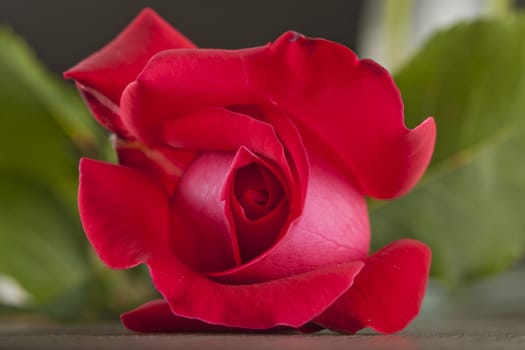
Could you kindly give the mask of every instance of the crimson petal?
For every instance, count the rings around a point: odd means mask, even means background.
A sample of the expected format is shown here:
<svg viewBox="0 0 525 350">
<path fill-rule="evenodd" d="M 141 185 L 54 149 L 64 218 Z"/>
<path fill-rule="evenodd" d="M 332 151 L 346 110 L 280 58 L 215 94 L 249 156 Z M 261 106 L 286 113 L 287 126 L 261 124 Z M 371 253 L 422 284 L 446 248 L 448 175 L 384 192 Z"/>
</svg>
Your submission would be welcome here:
<svg viewBox="0 0 525 350">
<path fill-rule="evenodd" d="M 136 78 L 150 59 L 158 52 L 170 49 L 195 48 L 193 44 L 151 9 L 144 9 L 117 37 L 103 48 L 82 61 L 64 73 L 65 77 L 74 79 L 82 84 L 94 89 L 108 98 L 114 103 L 118 105 L 121 94 L 125 87 Z"/>
<path fill-rule="evenodd" d="M 355 277 L 363 266 L 362 262 L 347 263 L 258 284 L 242 285 L 226 285 L 217 283 L 190 269 L 183 264 L 172 254 L 166 251 L 164 255 L 156 255 L 148 262 L 153 281 L 158 290 L 168 302 L 173 313 L 181 317 L 197 319 L 212 324 L 251 329 L 267 329 L 281 325 L 296 328 L 304 325 L 323 312 L 351 286 Z"/>
<path fill-rule="evenodd" d="M 338 155 L 351 176 L 355 178 L 365 194 L 384 199 L 399 196 L 407 192 L 418 180 L 429 163 L 435 140 L 435 123 L 431 117 L 414 129 L 405 128 L 401 96 L 389 74 L 375 62 L 368 60 L 359 61 L 353 52 L 344 46 L 323 39 L 308 39 L 296 33 L 286 33 L 272 45 L 242 50 L 169 50 L 155 56 L 148 64 L 135 83 L 131 84 L 124 93 L 122 106 L 125 110 L 125 124 L 144 140 L 153 143 L 160 137 L 151 125 L 161 125 L 166 120 L 197 106 L 220 106 L 251 105 L 272 102 L 280 106 L 295 119 L 300 132 L 313 133 L 317 136 L 310 148 L 329 147 L 330 151 Z"/>
<path fill-rule="evenodd" d="M 224 106 L 245 103 L 255 102 L 253 93 L 247 84 L 241 53 L 247 50 L 230 51 L 226 50 L 202 49 L 189 49 L 185 50 L 170 50 L 157 54 L 147 65 L 136 81 L 130 84 L 123 93 L 121 104 L 123 111 L 124 123 L 139 139 L 148 144 L 157 144 L 162 138 L 162 126 L 164 122 L 197 107 L 210 106 Z"/>
<path fill-rule="evenodd" d="M 244 60 L 252 88 L 261 94 L 269 97 L 299 121 L 299 128 L 313 130 L 318 137 L 316 142 L 327 144 L 342 160 L 359 183 L 364 193 L 379 198 L 390 198 L 404 194 L 418 181 L 430 161 L 435 139 L 435 125 L 433 119 L 428 119 L 415 129 L 409 130 L 404 126 L 403 107 L 400 94 L 387 71 L 371 60 L 358 60 L 354 53 L 346 47 L 326 40 L 306 38 L 298 33 L 291 32 L 285 34 L 262 54 L 247 56 Z M 317 144 L 307 146 L 319 148 Z"/>
<path fill-rule="evenodd" d="M 424 244 L 415 240 L 404 239 L 392 243 L 366 259 L 364 268 L 356 278 L 353 286 L 342 297 L 320 316 L 315 319 L 316 323 L 333 330 L 343 332 L 352 333 L 364 327 L 370 327 L 382 333 L 392 333 L 403 329 L 418 313 L 423 299 L 429 272 L 431 253 L 429 248 Z"/>
<path fill-rule="evenodd" d="M 248 333 L 254 331 L 244 328 L 239 328 L 210 324 L 204 322 L 197 319 L 185 318 L 173 314 L 167 302 L 160 299 L 148 302 L 133 310 L 127 312 L 121 315 L 121 319 L 124 326 L 133 331 L 148 333 L 186 333 L 201 332 L 212 333 L 216 332 L 225 333 L 231 332 L 240 333 Z M 277 326 L 261 332 L 291 332 L 296 331 L 304 333 L 309 333 L 318 331 L 322 328 L 313 324 L 308 324 L 297 329 L 283 326 Z"/>
<path fill-rule="evenodd" d="M 83 158 L 80 163 L 79 208 L 83 226 L 88 239 L 102 260 L 110 267 L 123 269 L 132 267 L 146 261 L 161 241 L 165 240 L 168 233 L 168 198 L 164 191 L 145 176 L 133 169 Z"/>
<path fill-rule="evenodd" d="M 196 46 L 176 30 L 151 9 L 144 9 L 116 38 L 104 47 L 64 73 L 64 77 L 73 79 L 77 81 L 79 89 L 86 99 L 94 114 L 102 125 L 122 136 L 126 136 L 127 132 L 120 119 L 118 107 L 121 95 L 125 87 L 134 80 L 154 54 L 169 49 L 192 48 Z"/>
<path fill-rule="evenodd" d="M 278 137 L 274 128 L 269 124 L 239 113 L 232 112 L 223 108 L 210 107 L 198 109 L 166 123 L 163 137 L 169 145 L 178 149 L 236 152 L 241 146 L 245 146 L 252 151 L 274 161 L 290 179 L 291 171 L 287 162 L 284 148 Z"/>
<path fill-rule="evenodd" d="M 123 123 L 120 116 L 120 109 L 117 103 L 115 103 L 95 89 L 77 82 L 76 85 L 80 93 L 95 119 L 104 127 L 108 130 L 111 131 L 123 139 L 131 140 L 135 139 L 126 128 Z"/>
<path fill-rule="evenodd" d="M 172 312 L 167 302 L 163 300 L 153 300 L 133 310 L 127 312 L 121 315 L 121 320 L 125 327 L 133 331 L 149 333 L 184 332 L 224 332 L 231 331 L 231 328 L 224 326 L 209 324 L 197 319 L 185 318 L 177 316 Z"/>
</svg>

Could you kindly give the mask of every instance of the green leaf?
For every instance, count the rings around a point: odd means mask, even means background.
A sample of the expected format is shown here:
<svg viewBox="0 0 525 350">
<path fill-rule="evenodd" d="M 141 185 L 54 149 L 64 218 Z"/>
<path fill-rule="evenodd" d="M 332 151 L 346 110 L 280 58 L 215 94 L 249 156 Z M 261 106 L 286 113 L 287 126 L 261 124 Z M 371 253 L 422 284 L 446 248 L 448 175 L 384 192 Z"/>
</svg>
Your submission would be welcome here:
<svg viewBox="0 0 525 350">
<path fill-rule="evenodd" d="M 72 88 L 46 71 L 22 40 L 6 29 L 0 29 L 0 237 L 0 272 L 13 278 L 30 294 L 31 308 L 40 309 L 50 303 L 63 303 L 67 294 L 69 300 L 82 301 L 71 296 L 72 291 L 78 290 L 87 280 L 88 266 L 86 252 L 86 241 L 79 222 L 76 204 L 78 159 L 83 154 L 96 150 L 99 131 L 93 124 L 80 98 Z M 67 310 L 57 312 L 55 307 L 54 314 L 64 314 Z"/>
<path fill-rule="evenodd" d="M 80 229 L 78 222 L 72 217 L 59 201 L 55 200 L 53 195 L 47 188 L 37 185 L 30 180 L 2 174 L 0 178 L 0 192 L 2 196 L 0 203 L 0 272 L 16 279 L 30 295 L 30 302 L 32 306 L 38 306 L 59 298 L 70 289 L 74 288 L 85 280 L 87 271 L 85 262 L 86 254 L 79 254 L 82 249 L 73 233 L 78 233 Z"/>
<path fill-rule="evenodd" d="M 433 251 L 432 275 L 455 284 L 504 269 L 524 254 L 525 244 L 525 149 L 525 17 L 521 15 L 494 20 L 483 20 L 458 25 L 433 37 L 416 57 L 397 75 L 396 80 L 403 96 L 408 126 L 414 126 L 429 114 L 435 116 L 438 128 L 436 148 L 432 162 L 422 182 L 408 195 L 398 200 L 389 202 L 373 202 L 371 206 L 371 219 L 373 231 L 373 247 L 377 248 L 400 237 L 412 237 L 428 243 Z"/>
<path fill-rule="evenodd" d="M 71 88 L 71 84 L 67 84 L 63 80 L 47 71 L 34 55 L 28 45 L 7 28 L 0 27 L 0 60 L 3 73 L 9 71 L 15 76 L 19 85 L 40 102 L 46 111 L 60 126 L 80 148 L 90 151 L 90 147 L 96 147 L 96 143 L 101 141 L 103 136 L 100 128 L 89 114 L 88 110 L 79 96 L 78 92 Z"/>
<path fill-rule="evenodd" d="M 8 30 L 0 28 L 0 125 L 0 174 L 3 169 L 36 178 L 52 187 L 63 198 L 71 203 L 75 203 L 76 193 L 77 164 L 81 151 L 88 152 L 97 144 L 98 131 L 87 114 L 87 110 L 78 96 L 71 88 L 48 73 L 34 57 L 28 46 Z"/>
</svg>

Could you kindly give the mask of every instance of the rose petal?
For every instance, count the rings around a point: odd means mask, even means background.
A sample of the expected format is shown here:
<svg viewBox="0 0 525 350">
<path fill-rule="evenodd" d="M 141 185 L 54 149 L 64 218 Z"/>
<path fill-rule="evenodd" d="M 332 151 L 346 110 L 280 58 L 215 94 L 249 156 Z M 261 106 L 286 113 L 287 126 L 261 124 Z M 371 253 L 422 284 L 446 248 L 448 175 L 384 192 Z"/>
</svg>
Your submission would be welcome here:
<svg viewBox="0 0 525 350">
<path fill-rule="evenodd" d="M 161 241 L 165 240 L 168 233 L 168 198 L 164 191 L 142 174 L 129 168 L 88 159 L 82 159 L 80 163 L 79 207 L 82 224 L 88 239 L 101 259 L 110 267 L 123 269 L 132 267 L 146 261 Z"/>
<path fill-rule="evenodd" d="M 362 262 L 347 263 L 258 284 L 244 285 L 226 285 L 217 283 L 188 268 L 168 252 L 162 256 L 156 255 L 148 262 L 153 281 L 157 289 L 169 303 L 173 313 L 181 317 L 197 319 L 211 324 L 252 329 L 266 329 L 281 325 L 297 328 L 307 323 L 320 314 L 344 293 L 352 284 L 354 278 L 363 266 Z"/>
<path fill-rule="evenodd" d="M 344 46 L 323 39 L 310 39 L 291 31 L 282 36 L 262 54 L 245 56 L 244 61 L 252 89 L 270 98 L 300 122 L 299 128 L 311 129 L 317 136 L 317 140 L 306 148 L 319 148 L 319 143 L 328 145 L 343 161 L 357 180 L 364 193 L 379 198 L 390 198 L 404 194 L 418 181 L 429 163 L 435 140 L 435 125 L 431 117 L 414 130 L 406 129 L 403 123 L 403 107 L 400 94 L 387 71 L 371 60 L 359 61 L 353 52 Z"/>
<path fill-rule="evenodd" d="M 296 129 L 284 112 L 276 106 L 266 104 L 261 106 L 262 113 L 270 123 L 258 120 L 243 114 L 216 107 L 201 108 L 166 122 L 164 133 L 164 138 L 171 147 L 198 150 L 235 151 L 242 146 L 246 146 L 250 151 L 274 161 L 285 177 L 283 184 L 291 205 L 291 215 L 297 217 L 302 211 L 309 174 L 309 166 L 305 148 L 301 138 Z M 301 190 L 291 190 L 292 186 Z"/>
<path fill-rule="evenodd" d="M 392 198 L 406 193 L 418 180 L 429 163 L 435 140 L 435 125 L 431 117 L 411 131 L 403 125 L 403 109 L 401 97 L 392 79 L 384 69 L 370 60 L 359 61 L 353 52 L 344 46 L 326 40 L 305 38 L 296 33 L 286 33 L 272 45 L 242 50 L 172 50 L 156 55 L 149 63 L 138 79 L 124 94 L 125 124 L 146 141 L 154 142 L 157 138 L 151 124 L 151 117 L 156 118 L 154 125 L 162 125 L 163 121 L 196 106 L 231 106 L 247 104 L 276 103 L 295 118 L 302 135 L 306 128 L 317 137 L 308 145 L 309 149 L 328 147 L 330 153 L 335 153 L 348 171 L 357 181 L 364 193 L 379 198 Z"/>
<path fill-rule="evenodd" d="M 114 39 L 108 44 L 64 73 L 64 77 L 74 79 L 84 85 L 94 89 L 118 105 L 123 90 L 131 82 L 136 79 L 138 75 L 152 56 L 161 51 L 171 49 L 192 48 L 196 46 L 151 9 L 146 8 Z"/>
<path fill-rule="evenodd" d="M 255 259 L 241 266 L 231 270 L 207 274 L 212 278 L 223 283 L 253 283 L 280 278 L 327 266 L 366 258 L 369 249 L 370 231 L 366 203 L 362 195 L 342 171 L 323 159 L 322 155 L 316 155 L 312 152 L 310 161 L 311 165 L 311 170 L 304 210 L 302 216 L 292 224 L 284 236 L 279 240 L 268 250 Z"/>
<path fill-rule="evenodd" d="M 246 218 L 242 209 L 235 207 L 236 199 L 233 191 L 235 175 L 238 169 L 255 162 L 270 170 L 272 166 L 249 151 L 242 146 L 236 154 L 207 152 L 196 158 L 187 169 L 172 200 L 171 215 L 171 231 L 170 240 L 173 251 L 178 258 L 195 270 L 205 272 L 223 271 L 239 265 L 244 261 L 248 261 L 270 247 L 280 234 L 285 232 L 290 222 L 288 202 L 285 200 L 265 216 L 255 221 Z"/>
<path fill-rule="evenodd" d="M 120 120 L 118 108 L 122 92 L 127 85 L 134 80 L 151 57 L 158 52 L 169 49 L 188 48 L 196 47 L 191 42 L 171 26 L 151 9 L 144 9 L 116 38 L 104 47 L 64 73 L 64 77 L 76 80 L 79 84 L 79 88 L 95 115 L 102 125 L 124 137 L 128 134 Z"/>
<path fill-rule="evenodd" d="M 230 172 L 224 184 L 223 191 L 223 196 L 225 203 L 225 213 L 231 230 L 235 235 L 242 263 L 244 263 L 251 260 L 270 248 L 274 242 L 280 238 L 287 231 L 290 224 L 294 218 L 289 217 L 290 210 L 288 206 L 288 200 L 283 197 L 279 206 L 258 220 L 251 220 L 247 218 L 243 208 L 241 208 L 237 199 L 234 194 L 235 180 L 238 170 L 243 168 L 250 164 L 256 163 L 274 173 L 277 173 L 277 169 L 268 162 L 262 159 L 243 146 L 238 151 L 232 163 Z"/>
<path fill-rule="evenodd" d="M 124 125 L 121 119 L 119 106 L 108 98 L 96 90 L 77 82 L 76 85 L 81 95 L 95 119 L 104 127 L 108 130 L 111 131 L 123 139 L 134 140 L 135 138 L 127 129 Z"/>
<path fill-rule="evenodd" d="M 163 300 L 153 300 L 135 309 L 121 315 L 121 320 L 125 327 L 133 331 L 150 333 L 183 332 L 224 332 L 231 331 L 231 328 L 224 326 L 208 324 L 197 319 L 185 318 L 177 316 L 173 314 L 167 302 Z"/>
<path fill-rule="evenodd" d="M 221 197 L 225 181 L 230 172 L 234 155 L 226 153 L 205 153 L 198 157 L 194 161 L 187 169 L 172 200 L 171 217 L 171 231 L 170 240 L 171 246 L 178 258 L 195 270 L 200 271 L 218 271 L 230 268 L 240 264 L 239 252 L 236 241 L 235 232 L 231 230 L 225 213 L 224 202 Z"/>
<path fill-rule="evenodd" d="M 269 124 L 252 118 L 242 114 L 229 111 L 223 108 L 211 107 L 207 108 L 201 108 L 178 118 L 168 121 L 164 128 L 164 138 L 169 145 L 178 149 L 217 151 L 227 151 L 236 152 L 241 146 L 245 146 L 251 151 L 267 158 L 275 162 L 290 182 L 292 177 L 290 168 L 287 161 L 284 148 L 277 135 L 274 128 Z"/>
<path fill-rule="evenodd" d="M 269 157 L 281 165 L 287 164 L 283 159 L 294 165 L 295 181 L 300 185 L 301 191 L 294 191 L 298 203 L 303 203 L 309 171 L 305 149 L 299 133 L 284 111 L 260 96 L 249 85 L 244 67 L 244 58 L 250 55 L 258 56 L 265 51 L 266 47 L 231 51 L 227 50 L 170 50 L 156 55 L 148 64 L 135 83 L 130 84 L 123 95 L 122 102 L 124 121 L 127 127 L 144 142 L 155 145 L 161 140 L 165 140 L 174 147 L 180 147 L 200 149 L 229 149 L 245 144 L 250 149 Z M 265 124 L 241 113 L 237 113 L 213 106 L 248 105 L 255 102 L 267 121 L 272 125 L 275 131 L 268 132 L 261 124 Z M 285 157 L 275 151 L 274 142 L 267 142 L 276 133 L 286 146 Z M 299 215 L 303 204 L 294 204 L 293 208 Z"/>
<path fill-rule="evenodd" d="M 293 203 L 292 212 L 292 216 L 298 215 L 302 212 L 306 195 L 310 170 L 309 160 L 302 136 L 297 129 L 295 125 L 281 108 L 276 105 L 262 105 L 261 108 L 266 121 L 270 123 L 276 131 L 285 148 L 287 158 L 289 164 L 294 164 L 291 167 L 297 180 L 296 185 L 301 191 L 294 191 L 291 201 Z M 300 205 L 296 206 L 297 201 Z"/>
<path fill-rule="evenodd" d="M 287 228 L 286 222 L 289 215 L 288 202 L 284 200 L 268 214 L 256 220 L 251 220 L 246 217 L 242 208 L 236 200 L 232 205 L 232 211 L 235 223 L 236 235 L 242 262 L 248 262 L 262 254 L 274 244 L 284 230 L 285 233 Z"/>
<path fill-rule="evenodd" d="M 119 162 L 122 165 L 133 168 L 143 173 L 155 182 L 162 186 L 170 196 L 173 194 L 180 179 L 187 167 L 195 157 L 195 152 L 183 150 L 177 150 L 167 147 L 158 148 L 152 149 L 141 143 L 136 141 L 127 141 L 115 136 L 114 143 L 114 147 L 117 153 Z"/>
<path fill-rule="evenodd" d="M 123 121 L 126 126 L 145 143 L 156 144 L 162 139 L 162 126 L 164 122 L 197 107 L 214 106 L 225 106 L 238 103 L 248 103 L 254 101 L 253 93 L 247 84 L 242 58 L 239 53 L 245 50 L 236 51 L 203 49 L 170 50 L 157 54 L 147 65 L 136 81 L 128 86 L 122 96 L 121 105 L 124 117 Z"/>
<path fill-rule="evenodd" d="M 212 333 L 216 332 L 225 333 L 231 332 L 240 333 L 245 333 L 254 332 L 254 330 L 216 325 L 206 323 L 197 319 L 179 317 L 172 313 L 168 303 L 161 299 L 151 301 L 135 309 L 121 315 L 121 320 L 125 327 L 133 331 L 148 333 L 186 333 L 201 332 Z M 316 332 L 322 328 L 313 324 L 308 324 L 298 329 L 280 326 L 261 331 L 270 333 L 298 331 L 304 333 Z"/>
<path fill-rule="evenodd" d="M 231 190 L 231 196 L 239 205 L 243 210 L 245 216 L 251 220 L 256 220 L 266 215 L 270 212 L 280 203 L 284 197 L 284 190 L 279 180 L 268 167 L 259 162 L 255 161 L 245 166 L 238 168 L 235 173 L 234 183 Z"/>
<path fill-rule="evenodd" d="M 402 329 L 418 314 L 424 294 L 428 277 L 431 253 L 429 248 L 421 242 L 405 239 L 393 243 L 382 249 L 368 258 L 362 271 L 356 278 L 353 286 L 339 300 L 314 321 L 327 328 L 338 331 L 352 333 L 364 327 L 370 327 L 382 333 L 392 333 Z"/>
</svg>

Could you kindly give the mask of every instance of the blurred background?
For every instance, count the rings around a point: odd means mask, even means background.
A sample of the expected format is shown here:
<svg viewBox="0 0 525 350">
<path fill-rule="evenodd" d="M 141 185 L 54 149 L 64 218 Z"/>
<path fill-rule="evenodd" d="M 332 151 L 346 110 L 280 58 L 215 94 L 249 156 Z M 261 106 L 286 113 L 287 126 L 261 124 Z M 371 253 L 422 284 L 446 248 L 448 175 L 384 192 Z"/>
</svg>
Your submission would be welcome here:
<svg viewBox="0 0 525 350">
<path fill-rule="evenodd" d="M 79 157 L 87 156 L 99 159 L 113 159 L 107 133 L 94 123 L 71 83 L 62 81 L 61 73 L 110 41 L 145 6 L 151 7 L 201 47 L 240 48 L 265 44 L 290 29 L 315 37 L 322 37 L 345 44 L 357 52 L 359 56 L 372 58 L 391 70 L 403 95 L 407 126 L 415 126 L 428 115 L 435 116 L 438 126 L 438 140 L 433 161 L 425 177 L 413 192 L 401 199 L 389 202 L 370 201 L 374 249 L 401 237 L 412 237 L 428 243 L 433 249 L 432 277 L 422 316 L 469 314 L 474 316 L 525 315 L 525 275 L 522 260 L 525 249 L 525 152 L 525 18 L 520 11 L 525 1 L 493 0 L 396 0 L 351 1 L 345 0 L 281 0 L 249 1 L 243 0 L 137 1 L 0 0 L 0 320 L 92 320 L 115 319 L 116 315 L 155 296 L 145 270 L 111 271 L 100 264 L 87 244 L 80 225 L 76 207 L 77 165 Z"/>
</svg>

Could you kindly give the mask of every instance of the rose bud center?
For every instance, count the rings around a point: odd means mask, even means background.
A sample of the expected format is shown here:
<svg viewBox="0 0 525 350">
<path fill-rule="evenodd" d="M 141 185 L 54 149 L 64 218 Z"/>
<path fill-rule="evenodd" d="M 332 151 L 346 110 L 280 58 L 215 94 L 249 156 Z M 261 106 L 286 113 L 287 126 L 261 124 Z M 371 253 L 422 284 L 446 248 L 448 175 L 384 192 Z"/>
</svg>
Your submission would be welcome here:
<svg viewBox="0 0 525 350">
<path fill-rule="evenodd" d="M 238 169 L 235 176 L 234 187 L 235 197 L 242 209 L 247 219 L 252 220 L 256 220 L 264 216 L 273 210 L 279 203 L 282 199 L 284 193 L 283 188 L 276 176 L 264 165 L 253 162 L 243 167 Z"/>
<path fill-rule="evenodd" d="M 236 237 L 242 262 L 247 262 L 255 258 L 273 245 L 281 234 L 286 230 L 285 223 L 288 217 L 289 211 L 288 203 L 283 186 L 273 171 L 261 162 L 254 161 L 237 169 L 234 175 L 231 191 L 232 195 L 232 214 L 235 225 Z"/>
<path fill-rule="evenodd" d="M 170 241 L 172 250 L 179 259 L 195 270 L 205 272 L 224 271 L 253 260 L 270 248 L 287 230 L 287 222 L 290 210 L 285 188 L 276 170 L 267 165 L 257 156 L 236 168 L 233 154 L 208 152 L 196 158 L 186 170 L 171 201 L 171 224 Z"/>
</svg>

